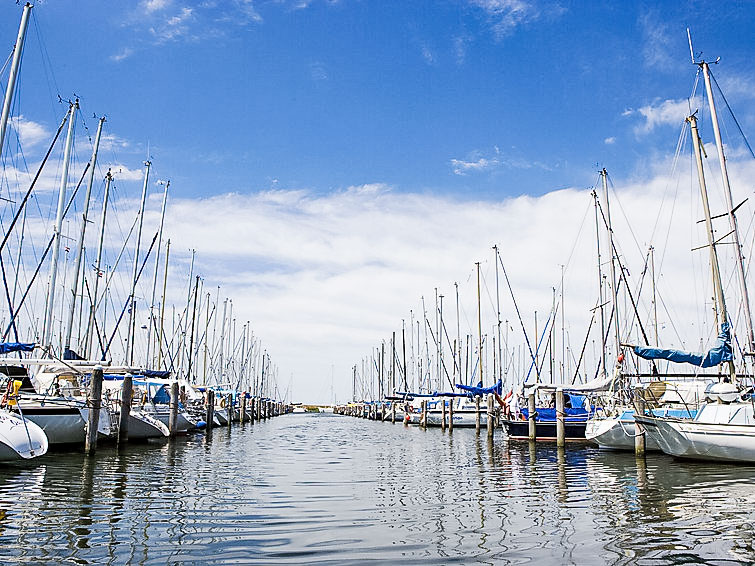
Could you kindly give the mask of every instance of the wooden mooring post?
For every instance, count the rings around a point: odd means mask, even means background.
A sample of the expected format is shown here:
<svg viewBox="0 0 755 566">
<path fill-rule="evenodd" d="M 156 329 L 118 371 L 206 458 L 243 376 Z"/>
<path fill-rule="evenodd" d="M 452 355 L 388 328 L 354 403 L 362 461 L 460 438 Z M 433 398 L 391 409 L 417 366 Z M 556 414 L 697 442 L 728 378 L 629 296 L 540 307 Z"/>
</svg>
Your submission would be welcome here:
<svg viewBox="0 0 755 566">
<path fill-rule="evenodd" d="M 395 424 L 396 418 L 396 407 L 395 402 L 391 402 L 391 423 L 394 424 Z"/>
<path fill-rule="evenodd" d="M 179 400 L 179 385 L 177 381 L 174 381 L 171 385 L 170 391 L 169 420 L 169 431 L 171 438 L 177 435 L 177 431 Z"/>
<path fill-rule="evenodd" d="M 206 414 L 205 418 L 206 422 L 206 431 L 209 435 L 212 431 L 214 420 L 214 391 L 209 388 L 206 392 Z"/>
<path fill-rule="evenodd" d="M 448 406 L 449 419 L 448 428 L 449 432 L 453 431 L 453 415 L 454 411 L 453 404 L 454 406 L 453 399 L 452 397 L 449 402 L 449 408 Z"/>
<path fill-rule="evenodd" d="M 427 401 L 426 399 L 421 401 L 421 414 L 420 423 L 423 429 L 427 427 Z"/>
<path fill-rule="evenodd" d="M 241 394 L 240 420 L 243 425 L 247 420 L 247 397 L 245 392 Z"/>
<path fill-rule="evenodd" d="M 555 393 L 556 427 L 556 435 L 557 447 L 565 447 L 565 427 L 564 394 L 563 389 L 557 389 Z"/>
<path fill-rule="evenodd" d="M 133 394 L 133 377 L 131 373 L 127 373 L 124 377 L 121 392 L 118 434 L 118 442 L 126 442 L 128 438 L 129 421 Z"/>
<path fill-rule="evenodd" d="M 639 422 L 635 419 L 635 433 L 634 440 L 635 454 L 638 456 L 644 456 L 646 449 L 646 436 L 643 424 Z M 634 390 L 634 395 L 633 402 L 635 413 L 635 415 L 644 415 L 646 403 L 638 390 Z"/>
<path fill-rule="evenodd" d="M 536 412 L 535 393 L 528 394 L 528 425 L 529 423 L 528 431 L 529 435 L 529 440 L 535 441 L 537 437 L 536 432 Z"/>
<path fill-rule="evenodd" d="M 476 410 L 475 419 L 475 425 L 476 433 L 480 434 L 479 433 L 481 428 L 480 401 L 480 396 L 476 394 L 475 399 L 475 412 Z"/>
<path fill-rule="evenodd" d="M 231 427 L 234 420 L 235 415 L 235 411 L 233 405 L 233 394 L 228 394 L 226 398 L 226 405 L 228 413 L 228 420 L 227 418 L 228 424 L 229 429 Z"/>
<path fill-rule="evenodd" d="M 487 401 L 487 434 L 488 438 L 493 438 L 494 434 L 495 424 L 494 403 L 494 399 L 492 394 L 488 394 Z"/>
<path fill-rule="evenodd" d="M 441 398 L 441 430 L 445 430 L 446 428 L 446 414 L 447 412 L 446 407 L 446 403 L 445 398 Z"/>
<path fill-rule="evenodd" d="M 85 454 L 92 454 L 96 451 L 99 419 L 101 406 L 103 375 L 103 370 L 101 366 L 96 366 L 93 370 L 90 386 L 90 390 L 88 404 L 88 416 L 86 428 L 85 445 Z"/>
</svg>

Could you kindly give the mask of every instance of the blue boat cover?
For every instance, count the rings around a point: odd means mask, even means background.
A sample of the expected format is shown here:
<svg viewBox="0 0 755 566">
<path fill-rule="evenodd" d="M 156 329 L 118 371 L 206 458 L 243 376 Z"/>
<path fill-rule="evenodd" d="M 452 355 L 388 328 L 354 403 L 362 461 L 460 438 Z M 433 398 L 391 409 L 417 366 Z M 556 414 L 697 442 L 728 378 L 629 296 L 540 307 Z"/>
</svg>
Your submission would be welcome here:
<svg viewBox="0 0 755 566">
<path fill-rule="evenodd" d="M 171 375 L 171 371 L 155 370 L 146 369 L 141 372 L 145 377 L 164 379 L 168 379 Z"/>
<path fill-rule="evenodd" d="M 708 368 L 713 367 L 725 362 L 733 360 L 733 353 L 731 343 L 730 328 L 728 323 L 722 323 L 720 332 L 718 336 L 716 345 L 706 353 L 688 352 L 677 350 L 635 346 L 634 349 L 635 354 L 645 359 L 665 359 L 677 363 L 688 363 L 703 368 Z"/>
<path fill-rule="evenodd" d="M 468 392 L 468 394 L 473 396 L 478 395 L 483 396 L 487 394 L 494 393 L 501 396 L 502 390 L 502 382 L 500 379 L 496 385 L 486 388 L 482 387 L 482 381 L 478 382 L 477 386 L 469 386 L 461 384 L 455 384 L 456 387 L 464 391 Z"/>
<path fill-rule="evenodd" d="M 0 342 L 0 354 L 5 354 L 19 351 L 28 352 L 32 351 L 36 345 L 33 343 L 28 343 L 6 342 Z"/>
</svg>

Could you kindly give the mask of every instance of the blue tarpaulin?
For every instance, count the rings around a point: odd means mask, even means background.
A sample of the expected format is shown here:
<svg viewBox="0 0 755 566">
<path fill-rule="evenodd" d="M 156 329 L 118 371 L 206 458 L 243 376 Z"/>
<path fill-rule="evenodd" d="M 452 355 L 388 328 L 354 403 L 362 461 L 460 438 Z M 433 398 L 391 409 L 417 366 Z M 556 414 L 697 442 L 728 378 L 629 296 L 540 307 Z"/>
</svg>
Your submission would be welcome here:
<svg viewBox="0 0 755 566">
<path fill-rule="evenodd" d="M 30 352 L 34 349 L 35 345 L 34 343 L 28 343 L 6 342 L 0 342 L 0 354 L 5 354 L 20 351 L 26 352 Z"/>
<path fill-rule="evenodd" d="M 713 367 L 725 362 L 733 360 L 733 353 L 731 345 L 730 328 L 728 323 L 722 323 L 721 328 L 716 345 L 706 353 L 688 352 L 677 350 L 635 346 L 634 349 L 635 354 L 645 359 L 663 359 L 678 363 L 688 363 L 703 368 L 708 368 Z"/>
<path fill-rule="evenodd" d="M 494 393 L 501 395 L 502 389 L 502 382 L 500 379 L 497 384 L 493 386 L 486 388 L 482 387 L 482 381 L 478 382 L 477 386 L 469 386 L 461 384 L 455 384 L 456 387 L 466 392 L 470 395 L 478 395 L 483 396 L 487 394 Z"/>
</svg>

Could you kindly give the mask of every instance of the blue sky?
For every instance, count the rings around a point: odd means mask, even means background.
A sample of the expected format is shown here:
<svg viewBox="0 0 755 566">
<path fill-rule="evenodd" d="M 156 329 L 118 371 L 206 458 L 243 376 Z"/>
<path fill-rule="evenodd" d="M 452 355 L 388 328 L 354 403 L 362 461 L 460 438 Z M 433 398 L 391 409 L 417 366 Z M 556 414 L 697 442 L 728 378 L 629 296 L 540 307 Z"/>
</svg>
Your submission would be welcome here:
<svg viewBox="0 0 755 566">
<path fill-rule="evenodd" d="M 755 7 L 704 3 L 546 3 L 515 1 L 366 2 L 360 1 L 181 2 L 168 0 L 137 3 L 40 3 L 34 13 L 55 82 L 34 68 L 40 60 L 40 43 L 31 37 L 24 70 L 37 80 L 21 90 L 24 115 L 53 123 L 50 95 L 81 96 L 87 110 L 109 116 L 109 129 L 135 144 L 151 145 L 162 166 L 188 195 L 279 187 L 312 189 L 321 192 L 367 182 L 385 182 L 399 190 L 445 192 L 494 198 L 507 195 L 540 194 L 558 187 L 591 184 L 596 162 L 608 167 L 619 177 L 641 169 L 644 156 L 659 143 L 654 136 L 636 137 L 637 117 L 623 114 L 658 99 L 677 98 L 690 89 L 691 76 L 685 27 L 692 26 L 696 48 L 711 58 L 722 54 L 727 74 L 750 72 L 751 32 Z M 12 39 L 20 9 L 10 1 L 2 6 L 3 36 Z M 54 119 L 64 111 L 56 106 Z"/>
<path fill-rule="evenodd" d="M 649 186 L 662 191 L 695 76 L 685 30 L 691 27 L 696 49 L 707 59 L 723 58 L 713 69 L 747 136 L 753 137 L 755 88 L 752 35 L 755 5 L 746 3 L 692 2 L 631 3 L 533 2 L 522 0 L 442 0 L 435 2 L 287 0 L 206 2 L 151 0 L 138 2 L 40 2 L 33 10 L 14 115 L 24 117 L 19 128 L 26 156 L 33 162 L 66 109 L 56 98 L 81 97 L 83 122 L 93 131 L 97 115 L 107 114 L 107 155 L 100 161 L 121 167 L 119 234 L 122 243 L 140 187 L 141 163 L 149 151 L 154 164 L 153 179 L 172 179 L 167 228 L 175 249 L 176 282 L 188 276 L 188 249 L 197 248 L 197 265 L 208 289 L 219 284 L 264 340 L 300 395 L 321 401 L 334 366 L 342 398 L 350 385 L 350 367 L 417 309 L 417 300 L 441 286 L 449 297 L 455 281 L 463 281 L 470 300 L 470 269 L 497 243 L 511 246 L 511 262 L 518 265 L 528 307 L 545 311 L 578 228 L 599 166 L 607 167 L 618 190 L 651 208 L 660 204 L 645 200 Z M 15 38 L 22 7 L 8 0 L 0 5 L 0 35 L 8 53 Z M 147 223 L 156 224 L 161 187 L 152 187 Z M 741 150 L 732 121 L 724 126 L 726 141 Z M 76 160 L 85 164 L 90 149 L 79 143 Z M 185 301 L 186 288 L 175 282 L 175 302 Z M 578 294 L 586 313 L 594 301 Z M 541 215 L 528 224 L 517 215 Z M 530 247 L 516 247 L 526 232 Z M 531 266 L 532 257 L 542 258 L 543 268 Z M 632 234 L 643 245 L 653 238 Z M 490 260 L 483 275 L 492 281 Z"/>
</svg>

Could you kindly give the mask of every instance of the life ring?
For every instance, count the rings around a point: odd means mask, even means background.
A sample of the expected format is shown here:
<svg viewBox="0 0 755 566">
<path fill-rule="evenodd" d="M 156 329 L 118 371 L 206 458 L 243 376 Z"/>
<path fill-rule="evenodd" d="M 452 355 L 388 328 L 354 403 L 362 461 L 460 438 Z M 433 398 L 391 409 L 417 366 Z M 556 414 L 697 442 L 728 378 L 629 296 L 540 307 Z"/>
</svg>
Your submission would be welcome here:
<svg viewBox="0 0 755 566">
<path fill-rule="evenodd" d="M 220 406 L 221 408 L 225 408 L 226 404 L 226 400 L 225 397 L 222 397 L 220 402 Z"/>
</svg>

